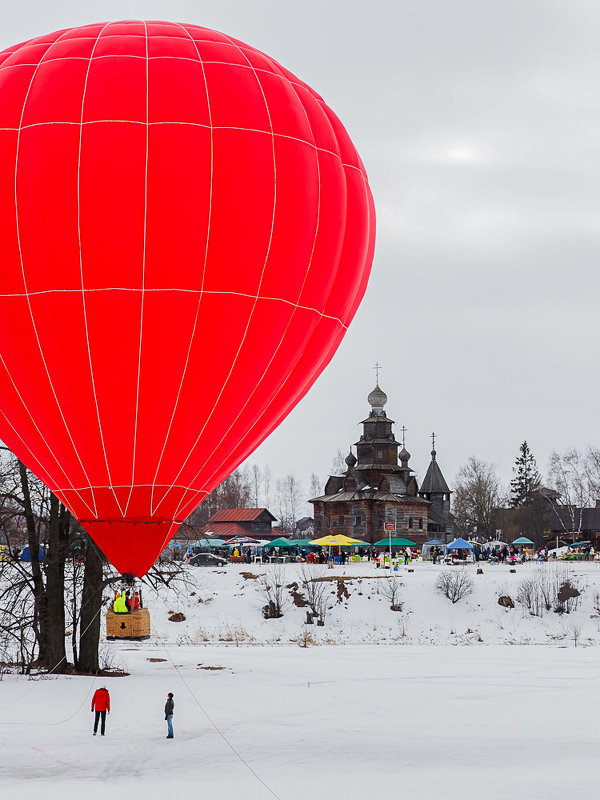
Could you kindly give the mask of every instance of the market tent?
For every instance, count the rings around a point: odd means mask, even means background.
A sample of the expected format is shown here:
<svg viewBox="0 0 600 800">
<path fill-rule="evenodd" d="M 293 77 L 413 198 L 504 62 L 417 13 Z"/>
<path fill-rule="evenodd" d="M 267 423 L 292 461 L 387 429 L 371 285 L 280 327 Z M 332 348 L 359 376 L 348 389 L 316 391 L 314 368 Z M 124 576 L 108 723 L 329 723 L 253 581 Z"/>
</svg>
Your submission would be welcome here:
<svg viewBox="0 0 600 800">
<path fill-rule="evenodd" d="M 473 546 L 467 541 L 462 538 L 458 538 L 453 541 L 446 546 L 447 550 L 455 549 L 474 550 Z"/>
<path fill-rule="evenodd" d="M 208 538 L 203 540 L 199 540 L 193 545 L 195 546 L 204 547 L 208 546 L 209 547 L 225 547 L 226 545 L 225 540 L 216 537 L 214 538 Z"/>
<path fill-rule="evenodd" d="M 527 544 L 530 545 L 534 545 L 534 542 L 526 537 L 523 536 L 518 538 L 512 542 L 512 545 L 523 545 Z"/>
<path fill-rule="evenodd" d="M 270 547 L 279 547 L 288 548 L 297 546 L 296 543 L 289 540 L 285 537 L 280 537 L 264 545 L 265 548 Z"/>
<path fill-rule="evenodd" d="M 508 543 L 500 540 L 494 540 L 487 542 L 483 543 L 483 547 L 487 548 L 492 547 L 490 548 L 508 546 Z"/>
<path fill-rule="evenodd" d="M 409 547 L 416 546 L 416 542 L 400 537 L 391 537 L 391 547 Z M 375 546 L 381 546 L 385 547 L 390 545 L 390 538 L 385 538 L 375 543 Z"/>
<path fill-rule="evenodd" d="M 421 554 L 424 559 L 430 555 L 430 551 L 436 548 L 442 550 L 446 548 L 446 542 L 441 540 L 434 540 L 436 539 L 424 542 L 421 548 Z"/>
<path fill-rule="evenodd" d="M 311 539 L 295 539 L 291 541 L 294 546 L 301 547 L 314 546 L 316 545 L 311 545 Z"/>
<path fill-rule="evenodd" d="M 339 535 L 335 535 L 320 537 L 322 538 L 309 541 L 309 544 L 325 546 L 341 546 L 346 547 L 356 545 L 366 545 L 366 543 L 360 540 L 351 538 L 341 534 Z"/>
<path fill-rule="evenodd" d="M 225 545 L 231 545 L 254 544 L 259 544 L 258 540 L 250 537 L 239 535 L 241 536 L 236 536 L 230 539 L 225 541 Z"/>
</svg>

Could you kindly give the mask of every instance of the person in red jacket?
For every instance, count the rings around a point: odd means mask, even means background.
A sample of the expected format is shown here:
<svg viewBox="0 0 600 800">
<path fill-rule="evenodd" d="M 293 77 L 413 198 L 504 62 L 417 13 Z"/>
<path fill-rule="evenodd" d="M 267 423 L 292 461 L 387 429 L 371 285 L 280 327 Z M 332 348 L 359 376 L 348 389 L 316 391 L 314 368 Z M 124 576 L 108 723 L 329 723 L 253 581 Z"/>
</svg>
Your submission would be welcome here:
<svg viewBox="0 0 600 800">
<path fill-rule="evenodd" d="M 104 687 L 97 689 L 92 699 L 91 710 L 95 712 L 95 719 L 93 733 L 94 737 L 97 733 L 98 723 L 101 717 L 101 735 L 105 736 L 105 730 L 106 712 L 110 713 L 110 696 L 108 690 Z"/>
</svg>

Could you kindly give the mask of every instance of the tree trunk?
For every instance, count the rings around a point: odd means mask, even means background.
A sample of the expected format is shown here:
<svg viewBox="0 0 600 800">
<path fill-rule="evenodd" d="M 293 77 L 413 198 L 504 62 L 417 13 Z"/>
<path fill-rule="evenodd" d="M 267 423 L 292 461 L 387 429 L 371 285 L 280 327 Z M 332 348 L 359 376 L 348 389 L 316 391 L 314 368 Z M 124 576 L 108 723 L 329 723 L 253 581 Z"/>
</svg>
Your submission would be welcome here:
<svg viewBox="0 0 600 800">
<path fill-rule="evenodd" d="M 65 513 L 61 514 L 61 503 L 55 495 L 50 494 L 50 512 L 48 534 L 48 559 L 46 563 L 46 582 L 47 614 L 46 618 L 48 654 L 46 667 L 53 672 L 60 673 L 65 672 L 67 665 L 65 642 L 65 618 L 64 595 L 65 591 L 64 578 L 68 533 L 65 529 Z"/>
<path fill-rule="evenodd" d="M 38 645 L 38 659 L 41 665 L 47 666 L 48 661 L 48 644 L 46 618 L 47 620 L 47 598 L 39 558 L 40 539 L 32 506 L 29 479 L 25 465 L 19 461 L 19 471 L 21 487 L 23 498 L 23 506 L 28 538 L 34 589 L 34 629 Z"/>
<path fill-rule="evenodd" d="M 85 563 L 84 582 L 81 605 L 79 656 L 78 669 L 83 672 L 95 673 L 99 672 L 99 661 L 98 654 L 100 634 L 100 618 L 102 610 L 103 580 L 103 566 L 101 554 L 94 542 L 88 536 Z"/>
</svg>

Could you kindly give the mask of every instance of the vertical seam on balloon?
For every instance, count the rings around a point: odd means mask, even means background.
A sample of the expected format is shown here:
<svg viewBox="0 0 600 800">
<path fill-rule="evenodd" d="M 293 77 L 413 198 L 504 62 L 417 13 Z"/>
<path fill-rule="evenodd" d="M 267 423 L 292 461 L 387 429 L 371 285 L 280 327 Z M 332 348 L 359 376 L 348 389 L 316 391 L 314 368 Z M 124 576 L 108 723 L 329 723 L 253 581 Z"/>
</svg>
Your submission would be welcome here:
<svg viewBox="0 0 600 800">
<path fill-rule="evenodd" d="M 16 231 L 22 276 L 26 292 L 27 292 L 27 284 L 21 242 L 18 206 L 18 165 L 21 135 L 21 127 L 24 117 L 27 102 L 36 75 L 45 55 L 66 33 L 66 31 L 50 44 L 41 57 L 32 75 L 23 103 L 17 135 L 17 140 L 15 158 L 15 180 L 14 184 Z M 44 355 L 37 329 L 29 296 L 27 294 L 27 302 L 33 329 L 40 354 L 49 384 L 66 431 L 87 482 L 91 487 L 91 482 L 79 455 L 67 424 L 54 387 Z M 91 512 L 97 516 L 97 509 L 93 490 L 90 491 L 94 508 L 93 510 L 79 494 L 80 499 Z M 71 485 L 73 483 L 60 467 Z M 52 452 L 48 444 L 44 438 L 47 447 Z M 58 459 L 53 455 L 58 464 Z"/>
<path fill-rule="evenodd" d="M 268 412 L 272 406 L 273 401 L 281 392 L 283 388 L 287 383 L 290 378 L 293 371 L 293 366 L 278 388 L 269 405 L 252 425 L 246 433 L 236 445 L 236 450 L 248 438 L 252 430 L 258 425 Z M 296 84 L 291 83 L 303 109 L 309 125 L 311 132 L 317 157 L 317 163 L 319 163 L 319 158 L 318 153 L 320 149 L 317 145 L 313 130 L 308 113 L 296 89 Z M 312 309 L 319 315 L 319 322 L 324 318 L 329 318 L 329 315 L 325 315 L 323 311 L 319 311 Z M 318 231 L 318 225 L 313 243 L 313 250 L 311 254 L 311 264 Z M 320 171 L 320 167 L 318 171 L 319 179 L 319 205 L 320 203 L 321 186 Z M 345 329 L 346 327 L 341 319 L 333 318 L 342 325 Z M 238 465 L 247 457 L 245 456 L 239 460 Z M 335 131 L 331 130 L 337 142 L 337 138 L 335 135 Z M 338 158 L 341 162 L 341 153 Z M 296 361 L 296 365 L 299 359 L 299 357 Z M 338 154 L 332 153 L 333 156 Z M 194 483 L 193 479 L 190 483 Z M 304 288 L 305 283 L 304 281 L 303 286 Z M 300 293 L 299 300 L 301 295 Z M 197 474 L 194 479 L 197 477 Z"/>
<path fill-rule="evenodd" d="M 274 397 L 276 397 L 282 390 L 292 375 L 293 369 L 291 369 L 285 379 L 283 380 Z M 246 434 L 240 441 L 236 446 L 236 450 L 241 443 L 247 439 L 250 432 L 262 418 L 266 414 L 266 410 L 257 421 L 253 425 Z M 336 133 L 327 116 L 325 115 L 327 119 L 329 125 L 331 128 L 332 135 L 337 143 L 337 137 Z M 343 328 L 347 329 L 346 319 L 333 318 L 338 320 L 340 324 Z M 345 169 L 342 169 L 343 179 L 344 177 L 344 183 L 346 187 L 346 197 L 347 195 L 347 178 Z M 327 353 L 324 358 L 319 363 L 318 367 L 313 371 L 311 376 L 319 372 L 319 367 L 327 357 Z M 279 421 L 286 416 L 289 406 L 281 415 L 280 415 L 276 424 L 279 424 Z M 359 171 L 363 179 L 363 185 L 367 184 L 366 177 L 361 169 Z M 318 312 L 321 321 L 325 317 L 330 318 L 330 315 L 325 315 L 324 312 Z M 308 114 L 301 99 L 298 95 L 302 106 L 304 109 L 308 120 Z M 242 462 L 247 456 L 246 455 L 239 459 L 238 464 Z M 344 166 L 340 151 L 339 159 L 342 164 L 342 168 Z M 346 231 L 347 219 L 346 219 L 345 229 Z M 276 425 L 275 425 L 270 429 L 273 430 Z M 344 239 L 346 235 L 344 231 Z M 312 126 L 310 126 L 311 130 L 312 132 Z M 310 379 L 306 382 L 309 383 Z M 343 241 L 342 243 L 342 249 L 343 247 Z M 341 250 L 340 252 L 340 258 L 341 256 Z M 338 268 L 339 266 L 339 260 L 338 262 Z M 329 297 L 331 295 L 331 289 Z M 315 146 L 316 148 L 316 141 Z"/>
<path fill-rule="evenodd" d="M 249 395 L 245 400 L 246 404 L 253 397 L 262 382 L 281 347 L 298 309 L 300 300 L 310 273 L 318 235 L 320 219 L 321 193 L 321 181 L 319 155 L 316 149 L 316 141 L 310 120 L 307 112 L 294 87 L 293 89 L 304 112 L 313 139 L 318 183 L 317 216 L 311 252 L 307 268 L 300 288 L 294 306 L 280 340 L 262 374 Z M 221 445 L 241 416 L 243 409 L 242 407 L 237 415 L 214 448 L 213 452 L 205 460 L 189 483 L 193 484 L 214 453 Z M 237 447 L 248 437 L 250 433 L 271 409 L 272 400 L 279 393 L 277 389 L 270 402 L 239 442 L 235 442 Z M 301 353 L 299 353 L 295 363 L 299 360 Z"/>
<path fill-rule="evenodd" d="M 198 321 L 200 309 L 204 293 L 205 278 L 212 218 L 213 181 L 214 169 L 214 141 L 210 97 L 204 64 L 195 41 L 187 29 L 182 25 L 176 24 L 188 35 L 195 48 L 202 71 L 205 86 L 210 134 L 210 180 L 208 217 L 204 259 L 199 297 L 182 375 L 180 380 L 173 410 L 157 465 L 152 485 L 150 504 L 150 513 L 154 514 L 154 494 L 155 486 L 178 406 L 185 377 L 186 376 Z"/>
<path fill-rule="evenodd" d="M 244 345 L 260 295 L 260 292 L 271 250 L 273 237 L 277 204 L 277 167 L 276 162 L 275 139 L 271 114 L 265 93 L 259 77 L 256 71 L 245 54 L 232 42 L 250 65 L 254 74 L 263 98 L 271 133 L 274 181 L 273 186 L 273 209 L 268 243 L 257 291 L 257 295 L 250 312 L 243 336 L 226 378 L 221 388 L 211 411 L 207 417 L 201 430 L 173 481 L 173 485 L 185 468 L 197 445 L 203 433 L 211 419 L 227 385 L 236 365 L 239 355 Z M 155 508 L 155 512 L 167 496 L 168 490 Z M 181 499 L 173 515 L 176 516 L 181 504 Z M 230 41 L 229 37 L 225 36 Z"/>
<path fill-rule="evenodd" d="M 271 432 L 287 414 L 289 409 L 289 404 L 288 407 L 281 413 L 276 421 L 272 426 L 269 432 Z M 359 170 L 365 192 L 368 192 L 368 182 L 365 175 L 362 170 Z M 260 420 L 264 414 L 254 423 L 252 427 L 236 446 L 236 451 L 240 445 L 248 436 L 250 432 Z M 280 386 L 276 395 L 281 391 L 288 381 L 291 376 L 291 370 L 290 372 Z M 347 315 L 344 318 L 344 323 L 341 319 L 333 318 L 340 323 L 343 328 L 348 328 Z M 238 459 L 234 457 L 233 462 L 237 461 L 236 467 L 250 454 L 247 453 Z M 329 349 L 324 357 L 319 363 L 319 365 L 326 361 L 330 351 Z M 204 485 L 201 489 L 196 490 L 197 495 L 205 491 Z M 321 319 L 327 316 L 320 312 Z M 190 499 L 186 505 L 189 507 L 192 501 Z M 314 374 L 319 371 L 318 368 L 311 373 Z M 346 182 L 346 175 L 344 169 L 344 179 Z M 179 513 L 182 509 L 178 507 L 177 512 Z M 344 166 L 350 166 L 352 165 L 347 165 L 341 164 Z M 193 484 L 193 480 L 188 482 Z M 333 131 L 334 137 L 336 133 Z M 369 225 L 371 224 L 369 219 Z M 197 474 L 194 479 L 197 477 Z"/>
<path fill-rule="evenodd" d="M 82 96 L 78 153 L 77 176 L 77 214 L 78 248 L 81 285 L 81 293 L 86 343 L 92 388 L 102 448 L 109 484 L 119 510 L 123 516 L 122 509 L 115 491 L 112 487 L 113 483 L 108 460 L 100 415 L 93 368 L 89 335 L 85 288 L 84 281 L 81 230 L 81 164 L 83 129 L 84 109 L 90 71 L 95 52 L 102 34 L 111 23 L 106 23 L 97 36 L 91 51 L 88 62 Z"/>
<path fill-rule="evenodd" d="M 136 457 L 140 388 L 143 331 L 145 296 L 145 280 L 147 233 L 148 189 L 149 132 L 149 72 L 148 49 L 148 31 L 146 21 L 143 21 L 146 37 L 146 149 L 144 183 L 144 213 L 143 236 L 142 271 L 142 287 L 140 307 L 140 329 L 138 359 L 138 367 L 136 393 L 136 400 L 134 428 L 131 487 L 125 507 L 124 515 L 127 514 L 135 482 Z"/>
</svg>

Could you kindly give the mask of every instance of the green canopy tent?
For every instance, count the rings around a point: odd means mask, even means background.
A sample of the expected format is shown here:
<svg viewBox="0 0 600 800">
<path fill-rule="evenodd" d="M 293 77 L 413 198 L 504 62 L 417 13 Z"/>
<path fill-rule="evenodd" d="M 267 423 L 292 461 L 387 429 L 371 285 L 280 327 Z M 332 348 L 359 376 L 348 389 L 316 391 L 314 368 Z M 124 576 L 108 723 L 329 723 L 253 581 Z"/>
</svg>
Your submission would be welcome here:
<svg viewBox="0 0 600 800">
<path fill-rule="evenodd" d="M 296 543 L 289 540 L 285 537 L 280 537 L 264 545 L 264 548 L 271 547 L 289 548 L 297 546 Z"/>
<path fill-rule="evenodd" d="M 512 545 L 534 545 L 534 542 L 526 537 L 523 536 L 518 538 L 512 542 Z"/>
<path fill-rule="evenodd" d="M 388 538 L 383 539 L 375 543 L 375 546 L 390 546 L 390 542 L 392 547 L 411 547 L 416 546 L 416 542 L 400 537 L 391 537 L 391 540 Z"/>
<path fill-rule="evenodd" d="M 211 548 L 216 547 L 218 548 L 225 547 L 225 540 L 218 538 L 207 538 L 205 539 L 201 539 L 196 541 L 192 546 L 193 547 L 205 548 L 206 547 Z"/>
<path fill-rule="evenodd" d="M 301 548 L 307 547 L 316 548 L 321 547 L 318 545 L 311 545 L 312 538 L 308 539 L 299 539 L 291 540 L 291 543 L 295 546 Z"/>
</svg>

